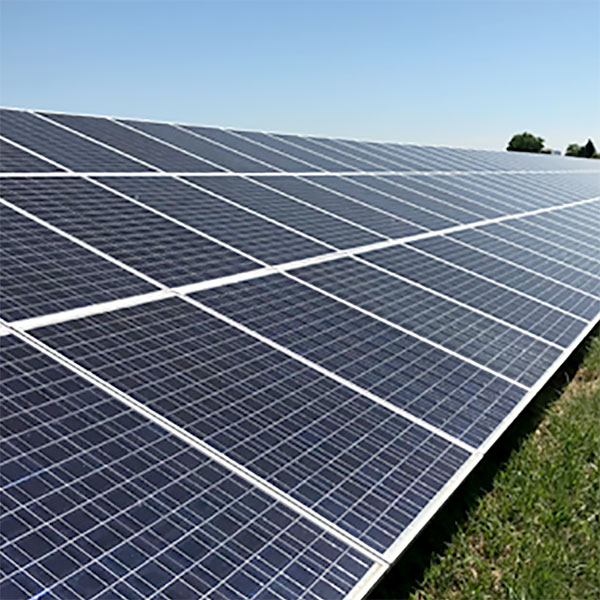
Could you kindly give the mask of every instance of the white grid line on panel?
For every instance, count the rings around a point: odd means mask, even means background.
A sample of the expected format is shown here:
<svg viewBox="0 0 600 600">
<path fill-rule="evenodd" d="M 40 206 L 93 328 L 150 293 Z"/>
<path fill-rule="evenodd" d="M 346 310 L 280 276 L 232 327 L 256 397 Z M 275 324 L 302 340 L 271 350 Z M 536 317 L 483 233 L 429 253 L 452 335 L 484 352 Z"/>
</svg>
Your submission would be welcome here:
<svg viewBox="0 0 600 600">
<path fill-rule="evenodd" d="M 499 373 L 492 369 L 476 361 L 446 347 L 404 327 L 350 302 L 336 295 L 314 285 L 287 272 L 282 272 L 283 275 L 332 299 L 364 314 L 375 320 L 381 322 L 390 327 L 419 340 L 457 358 L 506 381 L 523 389 L 527 389 L 527 387 L 511 378 Z"/>
<path fill-rule="evenodd" d="M 495 217 L 487 217 L 480 213 L 474 212 L 474 210 L 455 205 L 448 201 L 425 192 L 413 189 L 398 182 L 385 179 L 385 182 L 398 188 L 398 193 L 402 195 L 402 190 L 406 190 L 410 193 L 417 194 L 434 201 L 447 206 L 451 209 L 470 214 L 477 219 L 493 218 Z M 435 213 L 439 216 L 456 221 L 456 218 L 439 213 Z M 382 178 L 382 175 L 377 175 L 376 178 Z M 402 201 L 406 201 L 403 198 Z"/>
<path fill-rule="evenodd" d="M 421 249 L 414 246 L 405 245 L 406 248 L 415 251 L 439 262 L 441 262 L 473 276 L 486 281 L 499 287 L 506 289 L 519 295 L 569 316 L 585 323 L 587 320 L 579 316 L 564 309 L 537 298 L 510 286 L 466 268 L 462 266 Z"/>
<path fill-rule="evenodd" d="M 71 172 L 69 168 L 53 160 L 42 155 L 37 152 L 1 135 L 0 134 L 0 139 L 5 142 L 45 162 L 66 170 L 68 173 L 60 172 L 43 172 L 45 175 L 54 173 L 55 174 L 59 173 L 63 175 L 68 174 Z M 27 172 L 18 172 L 16 173 L 2 173 L 0 176 L 15 176 L 19 174 L 22 176 L 31 176 L 31 173 Z"/>
<path fill-rule="evenodd" d="M 409 526 L 392 546 L 384 553 L 384 557 L 392 564 L 409 545 L 416 535 L 427 523 L 462 482 L 495 443 L 516 419 L 523 410 L 544 386 L 552 376 L 600 321 L 600 312 L 595 318 L 591 320 L 570 345 L 564 349 L 562 353 L 547 370 L 544 374 L 494 430 L 475 454 L 470 457 L 463 466 L 452 478 L 444 489 L 440 491 L 430 504 Z M 465 468 L 468 463 L 469 469 Z"/>
<path fill-rule="evenodd" d="M 504 226 L 512 230 L 517 232 L 550 244 L 579 256 L 588 260 L 594 260 L 589 256 L 565 245 L 556 241 L 552 236 L 553 232 L 549 231 L 549 239 L 541 238 L 540 236 L 528 231 L 524 231 L 512 226 L 510 223 L 503 223 Z M 580 202 L 581 204 L 600 199 L 599 197 Z M 511 220 L 520 218 L 518 215 L 517 216 L 513 216 Z M 560 209 L 564 207 L 556 207 Z M 535 214 L 541 214 L 540 212 Z M 572 206 L 572 204 L 567 206 Z"/>
<path fill-rule="evenodd" d="M 352 165 L 345 163 L 341 160 L 334 158 L 328 156 L 317 151 L 300 145 L 293 142 L 288 139 L 283 138 L 278 136 L 278 134 L 271 133 L 267 133 L 268 136 L 277 139 L 277 141 L 282 142 L 291 146 L 313 154 L 328 161 L 337 163 L 342 165 L 346 167 L 352 168 Z M 373 170 L 382 170 L 380 166 L 376 163 L 370 160 L 364 159 L 363 162 L 370 163 L 375 167 L 380 167 Z M 312 141 L 309 136 L 297 136 L 310 142 Z"/>
<path fill-rule="evenodd" d="M 576 292 L 597 300 L 597 296 L 573 286 L 569 284 L 534 270 L 524 265 L 519 264 L 509 259 L 500 256 L 471 244 L 455 238 L 447 236 L 441 236 L 453 242 L 491 257 L 502 262 L 518 268 L 537 276 L 562 286 Z"/>
<path fill-rule="evenodd" d="M 315 186 L 335 195 L 339 196 L 357 204 L 361 205 L 375 212 L 383 214 L 391 219 L 412 225 L 417 228 L 424 229 L 427 231 L 434 231 L 423 225 L 416 223 L 408 218 L 399 216 L 399 215 L 389 212 L 381 208 L 371 205 L 356 198 L 354 198 L 336 190 L 328 188 L 324 185 L 315 182 L 302 175 L 290 174 L 291 176 L 295 176 L 302 181 Z"/>
<path fill-rule="evenodd" d="M 568 238 L 573 238 L 573 236 L 580 236 L 576 237 L 576 241 L 580 244 L 598 253 L 600 258 L 600 239 L 594 246 L 587 241 L 581 239 L 581 233 L 574 229 L 572 226 L 561 223 L 561 228 L 565 231 L 561 231 L 561 235 Z M 534 222 L 532 224 L 545 230 L 548 231 L 549 236 L 551 236 L 556 233 L 556 232 L 551 229 L 544 223 Z"/>
<path fill-rule="evenodd" d="M 218 129 L 219 128 L 226 130 L 235 129 L 241 131 L 268 133 L 283 133 L 281 132 L 270 132 L 265 130 L 255 129 L 247 129 L 242 127 L 205 125 L 197 123 L 186 123 L 169 121 L 154 119 L 147 119 L 110 115 L 101 115 L 89 113 L 73 113 L 68 111 L 64 111 L 37 109 L 27 109 L 4 106 L 0 106 L 2 109 L 17 111 L 37 111 L 61 115 L 97 117 L 102 117 L 110 119 L 126 119 L 135 120 L 152 123 L 161 123 L 173 125 L 196 126 L 201 126 Z M 402 142 L 395 140 L 376 140 L 353 138 L 346 136 L 342 139 L 353 141 L 385 145 L 383 144 L 409 145 L 414 147 L 425 148 L 432 147 L 432 148 L 464 150 L 489 153 L 495 155 L 503 155 L 504 151 L 493 150 L 489 149 L 475 149 L 468 147 L 429 144 L 425 145 L 416 143 Z M 299 137 L 308 138 L 318 136 L 326 139 L 337 140 L 341 138 L 324 135 L 288 132 L 286 135 L 294 135 Z M 579 159 L 560 155 L 559 158 L 571 161 L 578 161 Z"/>
<path fill-rule="evenodd" d="M 219 169 L 223 169 L 226 173 L 230 174 L 232 173 L 229 169 L 210 160 L 199 156 L 185 149 L 166 141 L 156 137 L 144 131 L 136 129 L 128 124 L 110 117 L 110 121 L 120 126 L 150 139 L 163 145 L 167 146 L 191 157 L 207 163 Z M 161 173 L 168 173 L 157 167 Z"/>
<path fill-rule="evenodd" d="M 0 323 L 10 328 L 15 335 L 77 374 L 106 392 L 151 421 L 157 424 L 186 443 L 261 490 L 323 529 L 375 562 L 382 564 L 386 563 L 381 554 L 373 550 L 368 546 L 344 531 L 311 509 L 303 505 L 287 494 L 254 474 L 248 469 L 239 464 L 211 446 L 146 406 L 47 345 L 29 334 L 5 323 L 0 318 Z"/>
<path fill-rule="evenodd" d="M 362 147 L 359 149 L 349 144 L 347 138 L 346 140 L 325 138 L 320 135 L 318 140 L 316 137 L 311 137 L 310 141 L 323 147 L 331 150 L 333 147 L 326 144 L 321 140 L 327 139 L 329 141 L 334 143 L 333 149 L 338 152 L 351 158 L 357 159 L 375 164 L 383 165 L 383 163 L 392 164 L 392 167 L 395 160 L 381 156 Z M 367 158 L 363 157 L 367 154 Z M 375 163 L 373 159 L 377 159 Z M 400 170 L 405 171 L 405 169 Z"/>
<path fill-rule="evenodd" d="M 248 254 L 242 250 L 236 248 L 227 243 L 216 238 L 167 214 L 136 199 L 130 196 L 110 187 L 105 184 L 90 177 L 83 178 L 95 185 L 104 189 L 155 214 L 172 223 L 194 233 L 199 236 L 206 239 L 250 260 L 268 266 L 268 265 Z"/>
<path fill-rule="evenodd" d="M 47 227 L 126 270 L 135 275 L 142 278 L 160 289 L 197 307 L 217 318 L 265 343 L 318 372 L 333 380 L 381 405 L 458 446 L 470 452 L 475 451 L 472 447 L 458 439 L 427 423 L 389 402 L 337 375 L 253 330 L 186 295 L 178 292 L 170 288 L 148 276 L 80 240 L 56 227 L 18 207 L 14 207 L 10 202 L 0 199 L 2 203 L 16 210 L 21 214 Z M 502 378 L 505 376 L 494 372 L 496 376 Z M 426 343 L 431 344 L 428 340 Z"/>
<path fill-rule="evenodd" d="M 411 421 L 420 426 L 471 453 L 477 450 L 473 447 L 435 427 L 389 402 L 321 366 L 250 328 L 230 318 L 216 310 L 192 298 L 185 296 L 185 300 L 217 318 L 265 343 L 307 366 L 357 393 L 362 395 Z M 501 374 L 493 373 L 499 377 L 503 377 Z"/>
<path fill-rule="evenodd" d="M 472 312 L 488 318 L 520 333 L 531 337 L 548 345 L 561 349 L 561 346 L 534 333 L 521 328 L 517 325 L 508 322 L 487 312 L 464 303 L 463 302 L 436 290 L 430 288 L 416 281 L 401 275 L 385 268 L 360 256 L 352 257 L 359 262 L 369 267 L 379 271 L 425 291 L 468 310 Z"/>
<path fill-rule="evenodd" d="M 299 158 L 294 157 L 281 150 L 269 146 L 259 141 L 244 137 L 233 130 L 221 127 L 219 129 L 239 139 L 278 154 L 284 157 L 307 165 L 312 168 L 317 169 L 317 173 L 323 174 L 328 172 L 318 166 Z"/>
<path fill-rule="evenodd" d="M 354 227 L 359 228 L 376 237 L 382 238 L 382 240 L 389 240 L 391 238 L 375 231 L 365 226 L 340 216 L 320 207 L 309 203 L 301 199 L 280 190 L 278 188 L 272 187 L 250 176 L 242 176 L 246 179 L 251 181 L 255 184 L 263 187 L 278 194 L 286 197 L 300 204 L 302 204 L 317 211 L 344 222 Z M 285 174 L 289 176 L 291 174 Z"/>
<path fill-rule="evenodd" d="M 188 129 L 176 124 L 171 125 L 178 130 L 209 143 L 216 145 L 227 150 L 250 160 L 264 165 L 275 170 L 276 173 L 284 173 L 283 170 L 263 160 L 246 154 L 238 150 L 215 141 L 204 136 L 197 132 Z M 214 128 L 218 130 L 222 128 Z"/>
<path fill-rule="evenodd" d="M 153 165 L 148 164 L 148 166 L 155 170 L 135 172 L 73 171 L 80 176 L 112 177 L 134 177 L 145 176 L 149 177 L 162 175 L 196 177 L 242 176 L 251 177 L 276 177 L 295 176 L 299 177 L 328 176 L 336 175 L 341 177 L 358 176 L 386 176 L 399 175 L 403 176 L 420 175 L 443 176 L 517 174 L 585 174 L 589 171 L 551 171 L 521 170 L 487 171 L 483 170 L 475 171 L 437 171 L 433 170 L 413 171 L 396 170 L 392 171 L 328 171 L 290 172 L 283 171 L 249 172 L 217 171 L 213 172 L 173 171 L 163 171 Z M 45 172 L 12 172 L 0 173 L 0 177 L 20 177 L 67 176 L 67 174 L 59 172 L 51 174 Z M 131 158 L 127 154 L 115 148 L 89 138 L 92 141 L 126 157 Z M 61 124 L 51 122 L 82 137 L 86 136 Z M 33 154 L 32 150 L 21 146 L 11 140 L 12 144 Z M 53 162 L 43 155 L 35 154 L 47 162 Z M 142 159 L 131 159 L 142 164 Z M 390 195 L 378 190 L 374 190 L 385 195 Z M 181 150 L 178 146 L 173 149 Z M 195 154 L 193 158 L 199 158 Z"/>
<path fill-rule="evenodd" d="M 465 304 L 451 297 L 367 261 L 356 255 L 373 250 L 386 248 L 407 242 L 414 241 L 448 233 L 470 229 L 490 222 L 486 221 L 481 223 L 449 228 L 435 232 L 420 234 L 395 240 L 380 242 L 368 245 L 334 252 L 279 265 L 270 266 L 258 259 L 253 259 L 266 267 L 241 274 L 180 286 L 174 289 L 179 293 L 184 294 L 247 280 L 268 275 L 274 273 L 284 273 L 290 270 L 348 257 L 352 257 L 372 268 L 376 269 L 476 313 L 489 318 L 515 330 L 556 347 L 560 347 L 553 342 L 541 338 L 535 334 L 522 329 L 495 316 Z M 27 329 L 38 327 L 40 323 L 60 322 L 71 319 L 70 315 L 78 312 L 65 311 L 63 312 L 22 320 Z M 4 200 L 1 201 L 8 206 L 46 226 L 100 255 L 107 258 L 105 254 L 34 216 Z M 146 276 L 110 257 L 111 261 L 140 277 L 149 280 Z M 112 303 L 104 303 L 105 309 L 97 312 L 103 312 L 111 310 Z M 542 211 L 548 212 L 562 207 L 554 207 L 546 209 L 537 209 L 535 213 Z M 74 310 L 95 310 L 92 306 Z M 590 200 L 584 200 L 573 203 L 573 205 L 585 203 Z M 184 226 L 192 231 L 197 232 L 194 228 Z M 172 219 L 175 223 L 180 224 L 177 219 Z M 161 211 L 154 211 L 162 216 Z M 515 218 L 511 216 L 500 219 Z M 213 194 L 219 199 L 219 195 Z"/>
<path fill-rule="evenodd" d="M 289 225 L 283 223 L 236 202 L 236 201 L 195 183 L 181 176 L 175 176 L 174 178 L 189 186 L 199 190 L 233 206 L 271 223 L 275 225 L 307 239 L 311 241 L 325 246 L 332 249 L 334 252 L 338 252 L 337 248 L 329 243 L 318 239 Z"/>
<path fill-rule="evenodd" d="M 545 254 L 534 249 L 526 247 L 516 242 L 499 236 L 489 231 L 483 231 L 484 234 L 494 239 L 499 240 L 516 248 L 525 250 L 540 257 L 552 262 L 574 270 L 586 275 L 599 279 L 600 279 L 600 276 L 591 272 L 552 256 Z M 549 240 L 547 243 L 551 243 Z"/>
<path fill-rule="evenodd" d="M 48 118 L 47 117 L 30 109 L 29 113 L 40 119 L 57 127 L 59 127 L 91 142 L 123 156 L 137 163 L 145 166 L 156 171 L 161 171 L 157 167 L 141 159 L 137 158 L 107 144 L 63 124 Z"/>
</svg>

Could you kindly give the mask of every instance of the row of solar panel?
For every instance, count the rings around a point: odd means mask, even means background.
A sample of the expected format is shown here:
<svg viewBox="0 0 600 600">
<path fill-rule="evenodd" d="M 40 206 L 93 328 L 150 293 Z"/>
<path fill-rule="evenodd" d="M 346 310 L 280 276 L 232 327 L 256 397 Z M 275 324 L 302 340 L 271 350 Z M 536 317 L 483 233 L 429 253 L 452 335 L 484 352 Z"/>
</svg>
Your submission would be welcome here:
<svg viewBox="0 0 600 600">
<path fill-rule="evenodd" d="M 436 368 L 429 385 L 458 369 L 479 381 L 489 400 L 488 382 L 498 380 L 498 402 L 509 389 L 513 406 L 525 387 L 533 385 L 600 309 L 600 265 L 591 235 L 588 250 L 560 220 L 579 215 L 591 222 L 600 214 L 600 201 L 553 211 L 549 224 L 563 231 L 562 244 L 546 243 L 551 250 L 545 258 L 536 250 L 537 238 L 522 229 L 540 227 L 524 219 L 425 239 L 292 270 L 285 275 L 273 275 L 195 294 L 194 298 L 362 388 L 473 445 L 481 444 L 506 413 L 499 410 L 497 420 L 474 410 L 466 420 L 461 413 L 472 410 L 467 404 L 453 416 L 462 420 L 458 428 L 438 406 L 450 401 L 459 384 L 439 401 L 430 402 L 417 374 Z M 2 317 L 11 321 L 154 291 L 160 286 L 174 287 L 256 269 L 262 265 L 150 211 L 82 180 L 59 179 L 64 188 L 53 194 L 51 185 L 28 188 L 36 180 L 18 179 L 15 189 L 8 180 L 4 194 L 16 208 L 27 211 L 135 271 L 129 272 L 4 205 L 2 219 L 5 226 Z M 72 194 L 80 183 L 93 191 L 93 195 Z M 518 243 L 529 240 L 531 252 L 514 244 L 512 234 L 518 234 Z M 482 427 L 476 422 L 484 416 L 488 423 Z"/>
<path fill-rule="evenodd" d="M 359 228 L 362 212 L 353 221 L 335 218 L 333 210 L 343 214 L 344 206 L 332 202 L 320 204 L 327 213 L 242 178 L 217 178 L 214 183 L 235 179 L 231 188 L 218 191 L 229 194 L 226 201 L 172 178 L 103 178 L 103 186 L 110 185 L 118 194 L 89 180 L 77 178 L 2 178 L 2 197 L 14 206 L 29 212 L 167 286 L 176 287 L 255 270 L 264 266 L 326 255 L 332 251 L 359 247 L 390 239 Z M 404 278 L 481 309 L 522 327 L 527 315 L 514 317 L 509 305 L 490 307 L 484 295 L 473 297 L 472 289 L 490 290 L 492 299 L 503 292 L 491 282 L 514 288 L 532 300 L 531 310 L 544 302 L 584 320 L 595 314 L 600 280 L 597 238 L 592 224 L 599 218 L 599 201 L 591 201 L 546 213 L 534 214 L 407 242 L 364 255 L 365 259 Z M 46 247 L 67 242 L 42 228 L 43 233 L 32 233 L 35 228 L 7 210 L 4 224 L 15 221 L 3 240 L 6 257 L 4 317 L 11 321 L 74 307 L 69 302 L 68 285 L 58 285 L 62 268 L 67 281 L 73 281 L 73 265 L 47 253 Z M 103 277 L 96 272 L 85 296 L 79 284 L 74 295 L 84 304 L 142 293 L 152 287 L 140 280 L 122 285 L 111 264 Z M 532 319 L 532 333 L 560 343 L 560 337 L 545 320 Z M 47 281 L 52 271 L 55 291 L 35 300 L 36 281 Z M 94 272 L 92 256 L 77 248 L 87 272 Z M 547 322 L 552 323 L 555 314 L 551 310 Z M 355 260 L 349 261 L 355 270 L 360 266 Z M 567 340 L 571 338 L 567 329 L 562 335 Z M 331 276 L 339 281 L 340 272 Z M 48 237 L 58 241 L 40 241 Z"/>
<path fill-rule="evenodd" d="M 2 416 L 3 488 L 9 509 L 1 526 L 3 565 L 0 596 L 97 597 L 186 597 L 204 592 L 214 597 L 335 598 L 350 592 L 373 566 L 374 555 L 389 561 L 410 524 L 451 480 L 600 311 L 600 263 L 594 226 L 600 215 L 600 201 L 584 201 L 598 194 L 589 175 L 492 176 L 479 189 L 473 178 L 271 177 L 202 176 L 191 181 L 159 176 L 86 179 L 65 175 L 54 177 L 3 178 L 1 316 L 11 321 L 228 276 L 254 273 L 255 278 L 184 295 L 172 290 L 160 301 L 138 299 L 136 305 L 30 329 L 33 339 L 117 390 L 211 450 L 200 453 L 58 363 L 13 336 L 2 336 L 6 409 Z M 551 207 L 555 210 L 435 235 L 431 230 Z M 317 256 L 317 263 L 266 276 L 260 267 Z M 259 489 L 214 461 L 215 452 L 264 485 Z M 328 252 L 359 246 L 353 257 L 332 257 Z M 442 220 L 433 226 L 416 220 L 422 214 Z M 384 248 L 367 251 L 372 242 L 383 242 Z"/>
<path fill-rule="evenodd" d="M 99 164 L 104 172 L 137 172 L 152 171 L 197 173 L 230 171 L 247 173 L 284 172 L 462 171 L 529 169 L 534 170 L 582 170 L 593 168 L 589 161 L 550 156 L 516 156 L 506 153 L 369 142 L 240 131 L 130 120 L 2 109 L 0 113 L 0 134 L 7 139 L 53 162 L 41 160 L 3 141 L 1 169 L 6 172 L 41 172 L 67 169 L 78 172 L 98 172 Z"/>
<path fill-rule="evenodd" d="M 0 427 L 2 506 L 0 525 L 0 598 L 11 598 L 120 598 L 127 599 L 155 597 L 178 599 L 204 596 L 214 598 L 303 599 L 343 598 L 373 566 L 372 560 L 202 453 L 25 342 L 11 335 L 0 338 L 0 395 L 3 399 Z"/>
</svg>

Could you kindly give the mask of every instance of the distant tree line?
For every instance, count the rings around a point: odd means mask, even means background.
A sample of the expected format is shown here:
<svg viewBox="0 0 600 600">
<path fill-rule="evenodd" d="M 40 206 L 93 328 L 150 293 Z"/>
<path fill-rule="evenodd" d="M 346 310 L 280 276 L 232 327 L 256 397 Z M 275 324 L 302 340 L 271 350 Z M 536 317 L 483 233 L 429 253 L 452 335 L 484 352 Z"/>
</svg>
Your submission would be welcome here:
<svg viewBox="0 0 600 600">
<path fill-rule="evenodd" d="M 510 151 L 536 153 L 551 154 L 552 150 L 548 148 L 544 148 L 544 139 L 536 136 L 528 132 L 524 132 L 519 134 L 515 134 L 508 143 L 507 150 Z M 597 152 L 591 138 L 585 145 L 581 146 L 575 143 L 569 145 L 565 151 L 565 155 L 586 158 L 600 158 L 600 154 Z"/>
</svg>

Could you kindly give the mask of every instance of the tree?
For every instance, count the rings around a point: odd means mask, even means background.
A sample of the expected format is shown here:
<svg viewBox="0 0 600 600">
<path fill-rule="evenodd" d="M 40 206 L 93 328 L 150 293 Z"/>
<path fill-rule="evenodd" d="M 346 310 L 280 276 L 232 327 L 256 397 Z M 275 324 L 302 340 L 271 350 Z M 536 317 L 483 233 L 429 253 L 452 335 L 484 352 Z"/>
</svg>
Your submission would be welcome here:
<svg viewBox="0 0 600 600">
<path fill-rule="evenodd" d="M 565 152 L 565 156 L 570 156 L 590 158 L 594 158 L 598 156 L 594 145 L 591 139 L 589 139 L 585 146 L 581 146 L 575 143 L 570 144 L 567 148 Z"/>
<path fill-rule="evenodd" d="M 544 142 L 543 138 L 534 136 L 534 135 L 528 132 L 522 132 L 524 133 L 514 135 L 509 142 L 506 150 L 511 151 L 540 153 L 544 146 Z"/>
<path fill-rule="evenodd" d="M 584 147 L 582 147 L 580 156 L 586 157 L 587 158 L 591 158 L 596 154 L 596 150 L 594 145 L 591 139 L 588 139 L 588 141 Z"/>
</svg>

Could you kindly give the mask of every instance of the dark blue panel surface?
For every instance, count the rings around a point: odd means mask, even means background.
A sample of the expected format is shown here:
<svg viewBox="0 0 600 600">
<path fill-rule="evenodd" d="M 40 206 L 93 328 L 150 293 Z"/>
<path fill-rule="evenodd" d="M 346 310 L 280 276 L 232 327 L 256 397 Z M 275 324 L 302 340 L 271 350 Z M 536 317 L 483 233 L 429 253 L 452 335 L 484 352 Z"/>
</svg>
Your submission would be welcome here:
<svg viewBox="0 0 600 600">
<path fill-rule="evenodd" d="M 335 161 L 348 168 L 346 170 L 373 171 L 380 171 L 385 170 L 385 166 L 378 164 L 376 158 L 371 159 L 359 158 L 343 152 L 338 149 L 324 145 L 312 139 L 295 135 L 289 135 L 279 134 L 274 136 L 278 139 L 294 145 L 294 147 L 300 147 L 316 154 Z"/>
<path fill-rule="evenodd" d="M 365 177 L 362 183 L 351 177 L 329 176 L 315 176 L 305 178 L 328 188 L 372 206 L 407 220 L 425 229 L 434 230 L 455 226 L 457 222 L 438 215 L 419 206 L 402 201 L 398 198 L 379 192 L 365 183 L 370 179 Z"/>
<path fill-rule="evenodd" d="M 318 364 L 439 428 L 474 445 L 479 445 L 510 411 L 523 394 L 523 390 L 417 339 L 283 276 L 272 276 L 205 291 L 193 295 L 204 303 L 313 361 Z M 466 396 L 464 385 L 471 391 Z"/>
<path fill-rule="evenodd" d="M 0 140 L 0 171 L 6 173 L 29 172 L 56 172 L 64 170 L 21 149 L 3 140 Z"/>
<path fill-rule="evenodd" d="M 374 232 L 386 237 L 395 238 L 408 236 L 423 232 L 424 229 L 392 215 L 386 214 L 332 192 L 320 186 L 316 177 L 312 182 L 303 180 L 292 176 L 280 176 L 276 177 L 256 177 L 257 180 L 270 187 L 357 224 L 367 228 Z"/>
<path fill-rule="evenodd" d="M 274 135 L 270 135 L 260 132 L 238 131 L 236 129 L 235 133 L 253 142 L 262 144 L 269 148 L 301 161 L 308 163 L 319 169 L 332 172 L 354 171 L 355 169 L 339 162 L 318 155 L 313 152 L 292 145 L 278 138 Z"/>
<path fill-rule="evenodd" d="M 542 215 L 535 215 L 505 222 L 506 225 L 519 231 L 527 233 L 543 240 L 550 240 L 551 242 L 573 251 L 596 262 L 600 262 L 600 238 L 589 240 L 587 243 L 583 241 L 585 236 L 581 233 L 565 229 L 564 225 L 553 221 L 548 217 L 541 219 Z"/>
<path fill-rule="evenodd" d="M 273 264 L 283 263 L 329 252 L 331 249 L 292 232 L 252 213 L 244 210 L 183 182 L 167 177 L 108 177 L 100 180 L 105 184 L 137 200 L 238 249 L 260 260 Z"/>
<path fill-rule="evenodd" d="M 479 228 L 458 232 L 448 237 L 459 240 L 472 246 L 486 251 L 510 261 L 528 268 L 581 290 L 600 297 L 600 277 L 596 277 L 574 268 L 565 263 L 561 263 L 542 253 L 538 249 L 534 252 L 490 234 Z"/>
<path fill-rule="evenodd" d="M 159 216 L 86 180 L 75 178 L 45 178 L 16 178 L 3 180 L 3 195 L 8 200 L 65 231 L 167 285 L 174 286 L 198 282 L 257 268 L 258 264 Z"/>
<path fill-rule="evenodd" d="M 34 330 L 34 335 L 241 464 L 377 550 L 385 550 L 456 471 L 469 454 L 463 450 L 266 345 L 181 300 L 171 299 Z M 487 378 L 488 391 L 493 392 L 496 383 Z"/>
<path fill-rule="evenodd" d="M 0 134 L 13 141 L 75 171 L 102 172 L 140 172 L 153 170 L 143 164 L 136 162 L 67 130 L 48 122 L 33 114 L 26 112 L 0 109 Z"/>
<path fill-rule="evenodd" d="M 520 211 L 519 207 L 515 206 L 514 202 L 506 197 L 501 198 L 493 194 L 479 193 L 472 190 L 468 190 L 454 183 L 460 181 L 458 177 L 423 175 L 424 176 L 414 176 L 414 179 L 424 186 L 431 194 L 444 199 L 450 202 L 460 202 L 459 205 L 466 209 L 491 218 L 515 213 Z"/>
<path fill-rule="evenodd" d="M 514 243 L 521 247 L 540 252 L 552 259 L 558 260 L 590 274 L 600 277 L 600 265 L 598 261 L 579 254 L 554 242 L 552 235 L 545 239 L 534 236 L 513 226 L 518 222 L 511 219 L 499 224 L 492 224 L 483 226 L 479 228 L 484 232 L 489 233 L 504 240 Z"/>
<path fill-rule="evenodd" d="M 321 145 L 340 152 L 342 156 L 352 156 L 368 162 L 370 171 L 376 170 L 393 171 L 402 171 L 411 170 L 401 161 L 397 160 L 390 156 L 385 157 L 369 148 L 362 142 L 354 142 L 350 140 L 334 139 L 316 137 L 318 138 L 309 138 L 315 140 Z"/>
<path fill-rule="evenodd" d="M 155 290 L 154 286 L 107 261 L 56 233 L 7 207 L 0 205 L 0 314 L 5 320 L 12 321 L 52 313 L 148 292 Z"/>
<path fill-rule="evenodd" d="M 201 172 L 221 170 L 208 163 L 134 131 L 106 118 L 51 114 L 44 115 L 75 130 L 76 130 L 145 162 L 164 171 L 183 172 Z"/>
<path fill-rule="evenodd" d="M 559 356 L 559 350 L 483 315 L 477 313 L 391 275 L 380 271 L 357 260 L 342 259 L 293 270 L 291 274 L 343 299 L 482 364 L 525 385 L 532 385 Z"/>
<path fill-rule="evenodd" d="M 569 345 L 585 327 L 585 322 L 551 308 L 471 274 L 458 269 L 407 247 L 398 246 L 371 252 L 361 255 L 365 260 L 403 276 L 475 308 L 483 311 L 534 334 L 565 347 Z"/>
<path fill-rule="evenodd" d="M 38 351 L 11 336 L 0 338 L 2 415 L 0 421 L 1 441 L 2 519 L 0 524 L 0 596 L 7 600 L 44 597 L 56 600 L 94 598 L 131 600 L 151 598 L 177 599 L 202 597 L 219 598 L 342 599 L 372 564 L 370 560 L 156 425 Z"/>
<path fill-rule="evenodd" d="M 205 127 L 189 127 L 190 131 L 200 135 L 212 141 L 237 151 L 248 157 L 255 159 L 264 163 L 263 171 L 268 171 L 273 170 L 268 167 L 274 167 L 286 172 L 308 172 L 318 170 L 317 168 L 307 163 L 296 160 L 283 154 L 252 142 L 237 135 L 230 131 L 220 129 Z M 240 168 L 231 170 L 242 170 Z M 257 169 L 251 169 L 252 172 Z"/>
<path fill-rule="evenodd" d="M 427 182 L 427 176 L 412 175 L 408 176 L 403 176 L 389 175 L 385 179 L 401 185 L 421 194 L 434 198 L 445 203 L 453 209 L 462 211 L 468 215 L 470 220 L 477 220 L 485 218 L 492 218 L 505 215 L 507 212 L 489 208 L 488 206 L 474 202 L 455 194 L 446 191 L 439 187 L 434 187 Z M 444 214 L 453 215 L 452 214 L 445 212 Z"/>
<path fill-rule="evenodd" d="M 516 290 L 587 320 L 592 318 L 600 311 L 600 301 L 562 284 L 541 276 L 457 242 L 443 236 L 438 236 L 409 243 L 410 247 L 416 248 Z"/>
<path fill-rule="evenodd" d="M 360 246 L 380 241 L 386 238 L 368 232 L 327 214 L 295 201 L 275 191 L 264 187 L 243 177 L 224 177 L 205 177 L 189 178 L 194 184 L 216 193 L 259 213 L 313 237 L 336 248 L 341 249 Z"/>
<path fill-rule="evenodd" d="M 403 179 L 401 176 L 396 176 L 395 180 L 393 181 L 384 176 L 359 175 L 350 177 L 355 181 L 368 186 L 405 202 L 409 203 L 421 209 L 429 211 L 441 218 L 452 221 L 453 225 L 464 223 L 468 223 L 482 219 L 479 216 L 472 214 L 440 201 L 437 199 L 417 192 L 402 185 Z"/>
<path fill-rule="evenodd" d="M 189 152 L 217 166 L 216 170 L 225 170 L 241 172 L 263 172 L 275 170 L 262 163 L 251 159 L 230 150 L 222 148 L 187 131 L 182 130 L 183 126 L 176 126 L 164 123 L 158 123 L 124 120 L 124 122 L 144 132 Z"/>
</svg>

